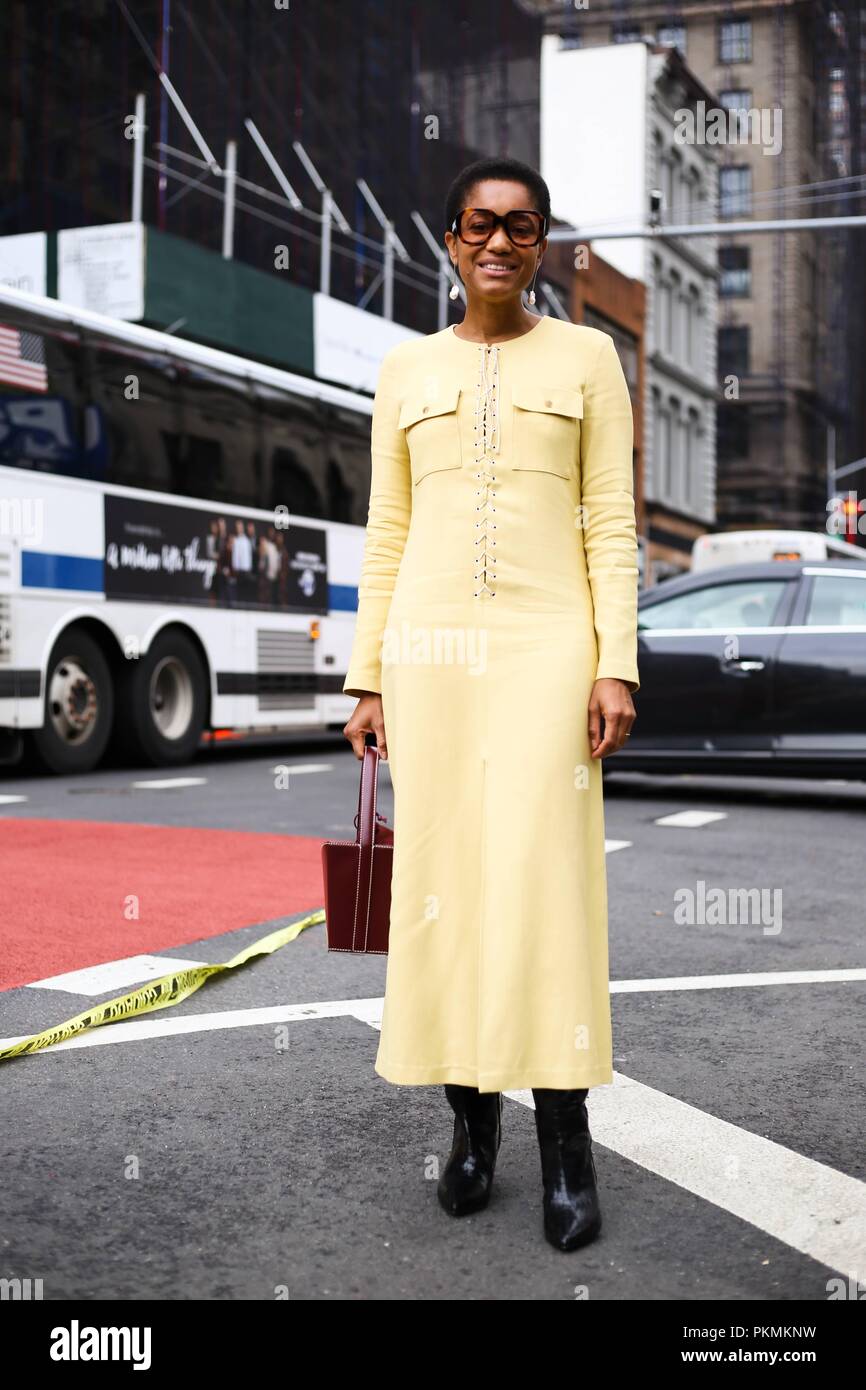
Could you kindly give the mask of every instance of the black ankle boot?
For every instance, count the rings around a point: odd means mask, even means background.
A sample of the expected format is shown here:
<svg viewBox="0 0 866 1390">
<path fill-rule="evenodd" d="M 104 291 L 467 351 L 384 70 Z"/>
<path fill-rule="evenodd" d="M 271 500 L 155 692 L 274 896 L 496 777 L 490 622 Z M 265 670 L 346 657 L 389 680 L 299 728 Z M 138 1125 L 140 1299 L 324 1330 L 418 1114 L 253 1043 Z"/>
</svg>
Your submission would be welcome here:
<svg viewBox="0 0 866 1390">
<path fill-rule="evenodd" d="M 502 1096 L 499 1092 L 481 1093 L 474 1087 L 445 1084 L 445 1094 L 455 1114 L 452 1150 L 438 1183 L 437 1194 L 442 1207 L 451 1215 L 461 1216 L 484 1208 L 489 1199 L 501 1135 Z"/>
<path fill-rule="evenodd" d="M 559 1250 L 570 1251 L 595 1239 L 601 1229 L 601 1216 L 596 1185 L 596 1175 L 585 1103 L 587 1090 L 533 1089 L 536 1125 L 542 1165 L 544 1227 L 546 1239 Z"/>
</svg>

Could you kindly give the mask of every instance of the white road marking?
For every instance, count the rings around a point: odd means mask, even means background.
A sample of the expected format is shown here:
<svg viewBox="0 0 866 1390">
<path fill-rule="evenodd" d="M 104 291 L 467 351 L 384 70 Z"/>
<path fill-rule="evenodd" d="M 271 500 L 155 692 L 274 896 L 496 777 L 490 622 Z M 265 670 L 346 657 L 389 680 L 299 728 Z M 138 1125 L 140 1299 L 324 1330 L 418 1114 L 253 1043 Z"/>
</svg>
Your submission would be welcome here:
<svg viewBox="0 0 866 1390">
<path fill-rule="evenodd" d="M 776 972 L 760 972 L 707 976 L 610 981 L 610 993 L 653 992 L 717 989 L 780 985 L 855 982 L 866 980 L 866 968 L 853 968 Z"/>
<path fill-rule="evenodd" d="M 613 1087 L 593 1088 L 588 1106 L 592 1136 L 602 1146 L 742 1220 L 823 1265 L 857 1279 L 863 1278 L 863 1252 L 866 1247 L 866 1184 L 752 1132 L 615 1072 Z M 534 1109 L 530 1092 L 505 1093 Z"/>
<path fill-rule="evenodd" d="M 30 982 L 26 987 L 63 991 L 84 995 L 98 995 L 115 989 L 127 987 L 164 976 L 174 970 L 192 968 L 208 963 L 199 960 L 151 955 L 137 955 Z"/>
<path fill-rule="evenodd" d="M 615 840 L 605 839 L 605 852 L 610 853 L 627 847 L 631 847 L 633 842 L 622 840 Z"/>
<path fill-rule="evenodd" d="M 687 828 L 697 828 L 715 821 L 727 818 L 727 813 L 697 810 L 685 810 L 658 818 L 653 822 L 657 825 Z"/>
<path fill-rule="evenodd" d="M 176 777 L 178 778 L 155 779 L 134 781 L 131 785 L 135 788 L 154 790 L 172 789 L 206 784 L 208 778 L 200 777 Z"/>
<path fill-rule="evenodd" d="M 614 1071 L 614 1086 L 594 1087 L 590 1104 L 593 1139 L 600 1145 L 731 1214 L 812 1259 L 849 1277 L 862 1278 L 862 1256 L 866 1243 L 866 1183 L 831 1168 Z M 236 1010 L 223 1013 L 112 1024 L 33 1055 L 38 1058 L 69 1049 L 248 1026 L 264 1026 L 349 1015 L 377 1029 L 381 1026 L 383 998 L 369 998 Z M 531 1091 L 517 1090 L 505 1094 L 532 1109 Z M 3 1047 L 20 1039 L 4 1039 Z"/>
<path fill-rule="evenodd" d="M 36 1053 L 32 1057 L 46 1057 L 50 1054 L 83 1047 L 105 1046 L 123 1042 L 132 1042 L 193 1033 L 300 1021 L 310 1018 L 353 1016 L 370 1023 L 370 1009 L 375 1018 L 377 1006 L 380 1016 L 383 1002 L 380 998 L 368 1000 L 343 1000 L 249 1008 L 206 1014 L 191 1014 L 175 1017 L 135 1019 L 101 1026 Z M 0 1041 L 0 1050 L 32 1035 L 25 1034 Z"/>
<path fill-rule="evenodd" d="M 5 804 L 10 804 L 24 802 L 28 800 L 27 795 L 9 794 L 0 795 L 0 805 Z"/>
<path fill-rule="evenodd" d="M 316 773 L 334 770 L 334 764 L 318 764 L 296 765 L 289 763 L 274 766 L 271 771 L 276 774 L 281 774 L 288 770 L 291 775 L 295 775 L 311 773 Z"/>
<path fill-rule="evenodd" d="M 383 996 L 370 998 L 258 1007 L 204 1014 L 134 1020 L 99 1027 L 32 1055 L 39 1058 L 60 1051 L 204 1031 L 295 1021 L 310 1017 L 353 1016 L 378 1028 L 381 1023 Z M 707 976 L 610 981 L 610 994 L 683 991 L 784 985 L 861 982 L 866 980 L 866 967 L 862 968 L 749 973 Z M 185 968 L 206 962 L 143 956 L 29 983 L 28 987 L 67 989 L 67 985 L 54 982 L 83 979 L 116 965 L 150 960 L 161 965 L 147 978 L 157 978 L 175 968 Z M 32 1035 L 28 1033 L 0 1040 L 0 1049 L 14 1045 Z"/>
</svg>

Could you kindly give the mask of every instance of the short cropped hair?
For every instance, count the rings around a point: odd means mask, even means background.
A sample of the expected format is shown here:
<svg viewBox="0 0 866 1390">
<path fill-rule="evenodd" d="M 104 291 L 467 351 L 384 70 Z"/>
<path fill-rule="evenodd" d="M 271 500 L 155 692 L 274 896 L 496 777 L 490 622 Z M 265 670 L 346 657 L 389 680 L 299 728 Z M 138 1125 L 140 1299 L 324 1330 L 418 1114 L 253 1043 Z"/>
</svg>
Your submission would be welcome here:
<svg viewBox="0 0 866 1390">
<path fill-rule="evenodd" d="M 483 180 L 504 180 L 522 183 L 528 188 L 537 209 L 545 218 L 549 227 L 551 215 L 550 195 L 548 185 L 536 170 L 518 160 L 506 157 L 493 157 L 479 160 L 464 167 L 453 181 L 448 191 L 445 203 L 445 229 L 451 230 L 455 219 L 464 206 L 471 188 Z"/>
</svg>

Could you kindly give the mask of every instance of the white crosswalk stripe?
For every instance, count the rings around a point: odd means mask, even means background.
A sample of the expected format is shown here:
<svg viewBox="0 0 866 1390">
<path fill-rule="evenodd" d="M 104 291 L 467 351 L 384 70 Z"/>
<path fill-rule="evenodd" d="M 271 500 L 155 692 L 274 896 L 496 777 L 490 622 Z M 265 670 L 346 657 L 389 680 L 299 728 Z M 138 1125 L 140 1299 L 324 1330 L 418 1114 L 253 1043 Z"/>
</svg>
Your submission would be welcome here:
<svg viewBox="0 0 866 1390">
<path fill-rule="evenodd" d="M 139 780 L 132 783 L 133 788 L 149 790 L 164 790 L 203 785 L 207 784 L 207 777 L 177 777 L 170 778 Z"/>
<path fill-rule="evenodd" d="M 291 776 L 333 771 L 335 766 L 332 764 L 302 764 L 294 765 L 290 763 L 275 765 L 271 770 L 275 774 L 281 774 L 288 770 Z"/>
<path fill-rule="evenodd" d="M 684 810 L 656 818 L 653 824 L 665 826 L 684 828 L 698 828 L 710 823 L 727 818 L 727 813 L 721 812 L 697 810 Z"/>
<path fill-rule="evenodd" d="M 117 989 L 128 988 L 163 976 L 175 970 L 195 967 L 207 962 L 183 958 L 141 954 L 92 966 L 27 983 L 27 987 L 54 990 L 89 996 L 95 996 Z"/>
</svg>

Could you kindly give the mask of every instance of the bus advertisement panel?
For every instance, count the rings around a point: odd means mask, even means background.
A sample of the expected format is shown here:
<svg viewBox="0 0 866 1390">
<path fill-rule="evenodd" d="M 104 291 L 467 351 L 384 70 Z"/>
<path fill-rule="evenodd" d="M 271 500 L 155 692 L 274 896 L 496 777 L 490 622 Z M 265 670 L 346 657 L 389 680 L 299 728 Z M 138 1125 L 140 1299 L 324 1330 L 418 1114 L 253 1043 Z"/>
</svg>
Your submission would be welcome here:
<svg viewBox="0 0 866 1390">
<path fill-rule="evenodd" d="M 327 531 L 291 523 L 291 527 L 249 519 L 222 508 L 212 511 L 107 493 L 104 498 L 105 555 L 104 590 L 107 598 L 259 609 L 303 613 L 322 613 L 328 611 Z"/>
</svg>

